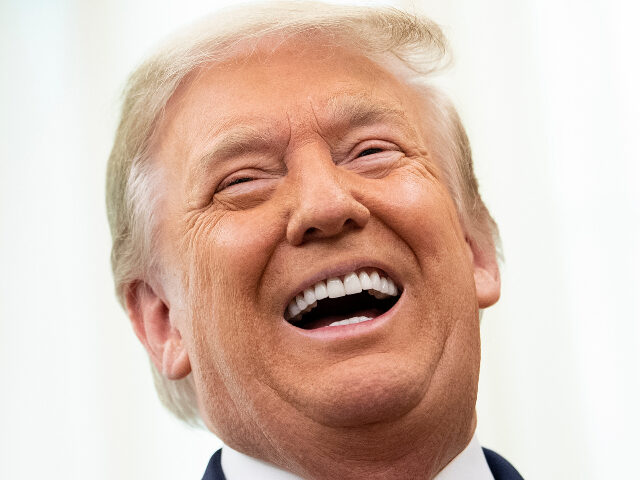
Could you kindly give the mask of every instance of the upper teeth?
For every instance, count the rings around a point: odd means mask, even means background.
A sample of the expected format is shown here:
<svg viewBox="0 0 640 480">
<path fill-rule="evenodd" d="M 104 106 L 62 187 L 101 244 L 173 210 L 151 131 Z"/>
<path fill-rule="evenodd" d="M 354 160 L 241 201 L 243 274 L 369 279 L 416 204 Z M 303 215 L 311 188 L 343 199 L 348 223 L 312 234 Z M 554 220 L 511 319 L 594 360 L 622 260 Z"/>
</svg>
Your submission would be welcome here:
<svg viewBox="0 0 640 480">
<path fill-rule="evenodd" d="M 398 295 L 398 289 L 392 280 L 381 275 L 376 271 L 369 272 L 362 270 L 361 271 L 353 272 L 347 274 L 342 277 L 332 277 L 325 280 L 321 281 L 299 293 L 289 304 L 287 310 L 287 318 L 291 319 L 302 313 L 306 313 L 312 309 L 317 305 L 317 301 L 327 298 L 337 298 L 352 294 L 356 294 L 366 290 L 377 298 L 382 298 L 388 296 L 394 296 Z"/>
</svg>

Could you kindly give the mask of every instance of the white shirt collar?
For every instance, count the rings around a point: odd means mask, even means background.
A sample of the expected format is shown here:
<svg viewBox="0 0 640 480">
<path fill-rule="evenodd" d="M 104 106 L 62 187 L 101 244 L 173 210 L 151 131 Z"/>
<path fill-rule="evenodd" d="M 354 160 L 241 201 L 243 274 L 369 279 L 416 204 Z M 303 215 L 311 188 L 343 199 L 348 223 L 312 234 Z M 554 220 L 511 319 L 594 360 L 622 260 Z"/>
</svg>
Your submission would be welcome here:
<svg viewBox="0 0 640 480">
<path fill-rule="evenodd" d="M 434 480 L 466 480 L 470 479 L 477 480 L 493 480 L 494 478 L 490 470 L 483 451 L 475 434 L 472 439 L 465 449 L 454 458 L 441 472 L 434 477 Z"/>
<path fill-rule="evenodd" d="M 273 480 L 303 480 L 298 476 L 267 463 L 237 451 L 227 446 L 222 449 L 221 462 L 223 471 L 227 480 L 243 480 L 250 479 Z M 481 447 L 475 435 L 463 451 L 456 456 L 433 480 L 494 480 Z"/>
</svg>

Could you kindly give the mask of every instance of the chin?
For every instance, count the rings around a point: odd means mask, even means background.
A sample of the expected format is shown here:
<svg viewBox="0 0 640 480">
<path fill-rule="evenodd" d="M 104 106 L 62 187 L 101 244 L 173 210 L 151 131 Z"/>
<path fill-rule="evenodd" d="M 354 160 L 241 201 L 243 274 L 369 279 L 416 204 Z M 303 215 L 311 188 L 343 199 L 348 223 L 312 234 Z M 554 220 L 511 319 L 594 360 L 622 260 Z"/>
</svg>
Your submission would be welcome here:
<svg viewBox="0 0 640 480">
<path fill-rule="evenodd" d="M 393 421 L 411 412 L 425 396 L 428 389 L 430 374 L 422 365 L 413 365 L 400 355 L 388 353 L 381 353 L 352 358 L 332 367 L 330 372 L 323 375 L 323 379 L 315 384 L 311 391 L 303 392 L 303 398 L 299 405 L 306 414 L 316 422 L 331 427 L 354 427 Z"/>
</svg>

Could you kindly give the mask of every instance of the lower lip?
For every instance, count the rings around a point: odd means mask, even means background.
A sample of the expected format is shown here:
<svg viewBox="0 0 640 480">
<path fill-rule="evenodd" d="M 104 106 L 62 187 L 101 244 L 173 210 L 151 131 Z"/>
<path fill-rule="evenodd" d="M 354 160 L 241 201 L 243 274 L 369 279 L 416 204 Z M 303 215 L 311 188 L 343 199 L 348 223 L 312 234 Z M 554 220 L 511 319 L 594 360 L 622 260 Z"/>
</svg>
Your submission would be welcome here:
<svg viewBox="0 0 640 480">
<path fill-rule="evenodd" d="M 403 301 L 405 296 L 403 291 L 400 297 L 393 307 L 383 314 L 366 321 L 347 325 L 331 326 L 322 327 L 310 330 L 306 330 L 298 328 L 285 321 L 287 325 L 295 329 L 297 333 L 310 338 L 325 340 L 336 340 L 359 336 L 371 333 L 381 328 L 390 321 Z"/>
</svg>

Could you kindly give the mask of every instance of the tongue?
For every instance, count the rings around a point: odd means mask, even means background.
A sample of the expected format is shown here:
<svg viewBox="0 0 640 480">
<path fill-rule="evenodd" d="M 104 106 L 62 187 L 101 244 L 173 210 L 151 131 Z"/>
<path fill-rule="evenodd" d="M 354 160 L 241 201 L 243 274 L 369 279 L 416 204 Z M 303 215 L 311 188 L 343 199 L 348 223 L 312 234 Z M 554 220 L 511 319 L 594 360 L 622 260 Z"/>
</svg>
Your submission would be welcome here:
<svg viewBox="0 0 640 480">
<path fill-rule="evenodd" d="M 347 315 L 329 315 L 306 322 L 303 316 L 301 324 L 295 324 L 300 328 L 308 330 L 331 326 L 339 321 L 339 324 L 359 323 L 354 319 L 364 321 L 363 317 L 370 319 L 377 317 L 383 313 L 380 309 L 370 308 L 351 313 Z M 348 320 L 354 320 L 354 321 L 347 322 Z"/>
</svg>

